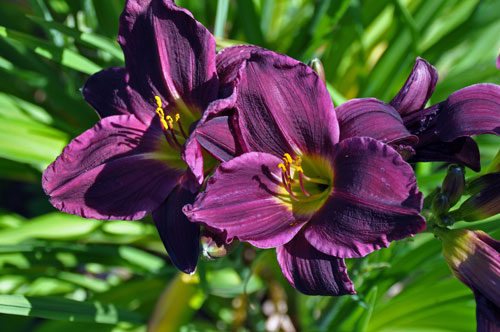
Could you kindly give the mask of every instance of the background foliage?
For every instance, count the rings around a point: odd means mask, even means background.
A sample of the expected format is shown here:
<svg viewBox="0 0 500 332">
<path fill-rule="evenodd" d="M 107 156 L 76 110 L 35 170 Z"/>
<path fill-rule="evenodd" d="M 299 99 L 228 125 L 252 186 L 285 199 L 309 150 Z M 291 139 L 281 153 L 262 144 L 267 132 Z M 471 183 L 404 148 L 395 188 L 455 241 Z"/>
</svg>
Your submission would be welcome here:
<svg viewBox="0 0 500 332">
<path fill-rule="evenodd" d="M 99 120 L 93 110 L 83 101 L 79 90 L 89 75 L 103 68 L 123 65 L 123 55 L 115 40 L 124 0 L 1 0 L 0 6 L 0 314 L 1 331 L 145 331 L 147 322 L 151 319 L 151 331 L 261 331 L 277 329 L 306 331 L 425 332 L 457 331 L 470 332 L 476 327 L 472 292 L 452 277 L 440 253 L 440 243 L 427 233 L 396 243 L 365 258 L 348 261 L 349 270 L 358 291 L 358 295 L 339 297 L 309 297 L 298 293 L 283 279 L 272 250 L 258 251 L 242 243 L 227 257 L 211 262 L 201 261 L 196 276 L 179 275 L 168 259 L 151 220 L 147 218 L 141 222 L 93 221 L 57 212 L 50 205 L 40 186 L 41 173 L 71 139 Z M 478 82 L 500 83 L 500 75 L 494 64 L 500 49 L 500 0 L 482 0 L 177 0 L 178 5 L 185 7 L 215 34 L 220 48 L 236 43 L 252 43 L 286 54 L 305 62 L 316 56 L 322 60 L 335 106 L 354 97 L 375 97 L 388 102 L 398 91 L 412 68 L 416 56 L 422 56 L 438 68 L 440 79 L 431 103 L 443 100 L 453 91 Z M 427 194 L 443 180 L 446 168 L 439 164 L 419 164 L 416 170 L 421 190 Z M 483 165 L 491 161 L 500 143 L 498 137 L 478 137 Z M 498 217 L 476 224 L 499 240 Z M 477 175 L 467 169 L 468 176 Z"/>
</svg>

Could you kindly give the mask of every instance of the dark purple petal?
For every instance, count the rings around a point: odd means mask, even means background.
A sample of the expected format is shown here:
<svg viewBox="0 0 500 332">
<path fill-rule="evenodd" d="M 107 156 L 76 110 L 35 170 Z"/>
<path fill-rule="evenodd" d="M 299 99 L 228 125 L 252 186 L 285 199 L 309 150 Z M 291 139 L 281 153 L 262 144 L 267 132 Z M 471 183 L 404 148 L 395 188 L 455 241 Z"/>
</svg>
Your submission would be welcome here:
<svg viewBox="0 0 500 332">
<path fill-rule="evenodd" d="M 182 211 L 182 207 L 187 204 L 191 204 L 194 200 L 196 193 L 191 191 L 188 187 L 197 187 L 197 182 L 186 186 L 182 182 L 187 181 L 184 177 L 177 186 L 173 190 L 164 203 L 154 211 L 152 216 L 161 238 L 172 262 L 177 268 L 185 273 L 194 273 L 197 263 L 199 252 L 200 226 L 189 221 Z"/>
<path fill-rule="evenodd" d="M 479 291 L 474 291 L 476 302 L 476 312 L 477 328 L 477 332 L 500 332 L 500 307 L 496 305 L 485 297 Z"/>
<path fill-rule="evenodd" d="M 308 243 L 304 236 L 300 231 L 291 241 L 284 245 L 277 248 L 277 259 L 284 275 L 287 279 L 296 289 L 305 294 L 310 295 L 338 296 L 348 294 L 355 294 L 354 286 L 347 273 L 347 269 L 344 260 L 336 257 L 330 256 L 318 251 Z"/>
<path fill-rule="evenodd" d="M 391 241 L 411 236 L 425 229 L 425 219 L 418 215 L 422 205 L 422 195 L 418 190 L 412 168 L 404 161 L 398 153 L 387 145 L 370 138 L 351 138 L 341 141 L 336 147 L 333 157 L 334 182 L 331 196 L 309 222 L 305 229 L 305 237 L 317 249 L 326 254 L 343 258 L 363 256 L 382 247 L 387 247 Z"/>
<path fill-rule="evenodd" d="M 187 10 L 175 6 L 174 1 L 162 0 L 155 1 L 147 0 L 128 0 L 120 19 L 120 27 L 118 40 L 124 50 L 126 67 L 130 74 L 130 85 L 135 89 L 140 92 L 144 99 L 151 102 L 153 112 L 156 106 L 154 96 L 159 95 L 167 103 L 171 104 L 180 99 L 190 107 L 197 108 L 200 112 L 206 108 L 210 102 L 217 97 L 218 83 L 215 66 L 215 41 L 209 31 L 193 18 Z"/>
<path fill-rule="evenodd" d="M 416 154 L 407 161 L 412 162 L 441 161 L 462 164 L 477 172 L 481 170 L 479 149 L 476 142 L 471 137 L 462 137 L 450 142 L 439 142 L 439 139 L 431 132 L 426 132 L 419 136 L 419 144 L 415 147 Z M 429 135 L 434 138 L 429 139 Z M 427 143 L 430 141 L 435 141 L 432 143 Z"/>
<path fill-rule="evenodd" d="M 267 51 L 263 48 L 252 45 L 238 45 L 222 49 L 216 56 L 216 64 L 217 72 L 219 77 L 220 85 L 219 97 L 224 98 L 230 95 L 237 80 L 239 70 L 244 61 L 250 58 L 253 53 Z"/>
<path fill-rule="evenodd" d="M 201 147 L 197 140 L 191 134 L 185 144 L 182 153 L 182 158 L 188 166 L 190 170 L 190 175 L 195 178 L 199 185 L 203 184 L 204 178 L 204 161 Z"/>
<path fill-rule="evenodd" d="M 268 51 L 253 53 L 251 57 L 240 71 L 240 79 L 238 83 L 238 93 L 237 108 L 239 119 L 239 124 L 246 146 L 251 150 L 271 153 L 280 156 L 287 152 L 293 154 L 300 151 L 310 155 L 321 155 L 332 148 L 333 144 L 338 141 L 339 133 L 338 125 L 330 96 L 323 83 L 316 73 L 309 67 L 289 57 Z"/>
<path fill-rule="evenodd" d="M 235 105 L 237 94 L 233 94 L 227 98 L 215 100 L 209 106 L 197 124 L 196 129 L 191 133 L 192 139 L 196 138 L 201 145 L 205 149 L 220 161 L 226 161 L 237 155 L 247 151 L 238 126 L 237 116 L 233 108 Z"/>
<path fill-rule="evenodd" d="M 438 77 L 436 69 L 425 60 L 419 57 L 418 57 L 411 73 L 400 92 L 396 95 L 390 103 L 399 113 L 403 118 L 409 114 L 424 108 L 427 102 L 431 96 L 434 90 Z"/>
<path fill-rule="evenodd" d="M 220 116 L 212 119 L 197 127 L 196 132 L 196 138 L 202 147 L 212 154 L 216 158 L 220 161 L 227 161 L 243 153 L 246 149 L 242 147 L 241 142 L 238 141 L 239 132 L 233 116 Z"/>
<path fill-rule="evenodd" d="M 154 105 L 149 104 L 143 99 L 141 95 L 131 88 L 128 83 L 129 77 L 126 69 L 121 67 L 115 67 L 103 70 L 89 77 L 82 90 L 83 97 L 97 112 L 101 118 L 109 116 L 125 114 L 135 114 L 138 118 L 147 120 L 154 116 Z"/>
<path fill-rule="evenodd" d="M 354 99 L 346 102 L 335 109 L 339 123 L 340 133 L 340 140 L 352 137 L 371 137 L 386 143 L 404 142 L 411 145 L 416 144 L 418 140 L 416 136 L 410 134 L 404 125 L 400 115 L 393 107 L 385 103 L 374 98 L 364 98 L 362 99 Z"/>
<path fill-rule="evenodd" d="M 251 152 L 242 155 L 220 165 L 216 170 L 213 176 L 208 179 L 206 189 L 199 194 L 192 206 L 188 205 L 184 208 L 184 212 L 192 222 L 200 222 L 218 230 L 227 232 L 228 239 L 236 237 L 242 241 L 246 241 L 260 248 L 276 247 L 289 241 L 300 229 L 309 216 L 295 216 L 292 210 L 292 204 L 289 200 L 288 195 L 281 183 L 281 171 L 277 166 L 282 160 L 270 154 Z"/>
<path fill-rule="evenodd" d="M 450 142 L 459 137 L 481 134 L 493 134 L 500 135 L 500 86 L 492 84 L 476 84 L 457 91 L 448 97 L 448 99 L 443 104 L 436 120 L 435 132 L 442 141 Z"/>
<path fill-rule="evenodd" d="M 88 218 L 136 220 L 155 209 L 162 203 L 185 170 L 185 166 L 176 151 L 172 151 L 164 139 L 159 122 L 156 117 L 147 126 L 132 115 L 121 115 L 104 118 L 65 147 L 62 153 L 43 173 L 42 183 L 45 192 L 51 196 L 50 201 L 59 210 Z"/>
<path fill-rule="evenodd" d="M 500 55 L 499 55 L 496 61 L 496 65 L 499 70 L 500 70 Z"/>
</svg>

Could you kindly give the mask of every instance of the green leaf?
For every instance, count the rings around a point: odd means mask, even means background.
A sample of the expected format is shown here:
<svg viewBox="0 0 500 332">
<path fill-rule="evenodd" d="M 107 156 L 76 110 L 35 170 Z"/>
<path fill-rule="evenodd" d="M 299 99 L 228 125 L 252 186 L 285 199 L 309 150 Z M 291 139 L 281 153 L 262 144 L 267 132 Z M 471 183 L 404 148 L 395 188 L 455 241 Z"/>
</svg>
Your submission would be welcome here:
<svg viewBox="0 0 500 332">
<path fill-rule="evenodd" d="M 224 37 L 224 30 L 226 25 L 228 9 L 229 7 L 229 0 L 218 0 L 217 5 L 217 12 L 215 21 L 214 36 L 217 37 Z"/>
<path fill-rule="evenodd" d="M 122 62 L 124 61 L 123 53 L 121 49 L 116 41 L 100 35 L 94 33 L 86 32 L 79 31 L 79 30 L 70 28 L 62 24 L 56 22 L 48 21 L 43 20 L 38 17 L 27 17 L 29 18 L 38 24 L 43 27 L 52 29 L 57 31 L 67 36 L 75 39 L 75 42 L 85 46 L 92 47 L 93 49 L 100 50 L 107 52 Z"/>
<path fill-rule="evenodd" d="M 2 38 L 19 42 L 33 50 L 37 54 L 41 56 L 80 72 L 88 74 L 92 74 L 102 69 L 102 68 L 87 58 L 72 50 L 65 48 L 58 47 L 42 39 L 36 38 L 21 32 L 16 31 L 0 26 L 0 39 Z"/>
<path fill-rule="evenodd" d="M 74 322 L 91 322 L 105 324 L 116 324 L 120 322 L 127 322 L 133 324 L 140 324 L 144 322 L 144 318 L 139 314 L 121 309 L 112 304 L 104 304 L 96 301 L 92 302 L 80 302 L 61 298 L 45 296 L 46 297 L 28 297 L 17 295 L 0 295 L 0 313 L 15 315 L 36 317 L 57 320 L 62 320 Z"/>
<path fill-rule="evenodd" d="M 0 115 L 0 157 L 19 162 L 30 164 L 41 171 L 58 156 L 67 142 L 67 135 L 56 129 L 37 122 L 14 119 L 6 119 Z"/>
<path fill-rule="evenodd" d="M 5 244 L 15 244 L 27 239 L 37 238 L 40 239 L 71 239 L 80 237 L 91 232 L 101 225 L 102 221 L 84 219 L 80 217 L 59 212 L 54 212 L 33 219 L 22 224 L 20 227 L 0 230 L 0 243 Z"/>
</svg>

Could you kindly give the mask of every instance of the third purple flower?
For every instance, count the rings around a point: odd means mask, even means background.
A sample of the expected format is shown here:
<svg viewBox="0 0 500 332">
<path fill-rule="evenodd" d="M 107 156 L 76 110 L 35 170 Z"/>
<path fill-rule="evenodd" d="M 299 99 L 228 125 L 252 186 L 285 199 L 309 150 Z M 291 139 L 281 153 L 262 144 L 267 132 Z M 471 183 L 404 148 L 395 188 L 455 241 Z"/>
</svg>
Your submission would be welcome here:
<svg viewBox="0 0 500 332">
<path fill-rule="evenodd" d="M 493 134 L 500 135 L 500 86 L 493 84 L 478 84 L 467 87 L 453 93 L 444 101 L 426 108 L 425 107 L 433 92 L 437 81 L 437 70 L 423 59 L 417 58 L 415 65 L 409 77 L 401 90 L 388 105 L 374 98 L 353 99 L 343 104 L 336 109 L 341 129 L 341 137 L 369 136 L 391 144 L 409 161 L 444 161 L 455 162 L 466 165 L 476 171 L 480 169 L 478 145 L 469 136 L 480 134 Z"/>
</svg>

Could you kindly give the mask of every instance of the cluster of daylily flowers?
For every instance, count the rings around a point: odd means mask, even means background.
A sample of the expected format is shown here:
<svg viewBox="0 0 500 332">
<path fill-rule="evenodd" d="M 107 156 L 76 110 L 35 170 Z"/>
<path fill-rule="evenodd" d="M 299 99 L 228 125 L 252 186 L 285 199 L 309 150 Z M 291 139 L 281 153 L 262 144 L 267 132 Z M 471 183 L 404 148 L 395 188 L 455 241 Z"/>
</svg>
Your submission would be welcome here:
<svg viewBox="0 0 500 332">
<path fill-rule="evenodd" d="M 91 76 L 83 88 L 83 97 L 102 117 L 95 126 L 73 140 L 44 172 L 43 186 L 53 205 L 60 210 L 87 218 L 137 220 L 151 213 L 162 240 L 174 265 L 187 274 L 195 271 L 200 249 L 200 231 L 224 244 L 237 240 L 247 242 L 259 248 L 276 248 L 278 261 L 284 275 L 294 287 L 305 294 L 324 295 L 355 294 L 354 286 L 347 273 L 344 258 L 362 257 L 397 240 L 411 236 L 426 229 L 426 221 L 420 214 L 423 201 L 410 162 L 439 161 L 458 163 L 477 171 L 480 167 L 478 147 L 470 135 L 489 133 L 500 135 L 500 85 L 477 84 L 455 92 L 442 102 L 426 108 L 437 81 L 437 71 L 427 62 L 419 57 L 404 87 L 389 104 L 373 98 L 351 100 L 335 108 L 324 83 L 313 69 L 289 57 L 251 45 L 229 47 L 217 53 L 214 38 L 187 10 L 177 7 L 172 0 L 128 0 L 120 21 L 119 41 L 125 55 L 125 67 L 106 69 Z M 458 278 L 475 291 L 481 324 L 500 325 L 500 243 L 477 231 L 449 230 L 443 224 L 454 214 L 446 212 L 456 203 L 457 189 L 466 187 L 458 180 L 446 186 L 434 205 L 439 214 L 437 235 L 447 243 L 459 242 L 445 247 L 445 254 Z M 478 211 L 477 206 L 485 207 L 490 215 L 498 213 L 499 173 L 494 173 L 496 188 L 481 177 L 475 191 L 484 193 L 461 210 L 461 218 L 466 219 L 464 211 Z M 455 201 L 443 209 L 439 202 L 452 196 Z"/>
</svg>

